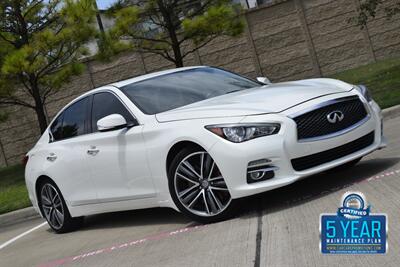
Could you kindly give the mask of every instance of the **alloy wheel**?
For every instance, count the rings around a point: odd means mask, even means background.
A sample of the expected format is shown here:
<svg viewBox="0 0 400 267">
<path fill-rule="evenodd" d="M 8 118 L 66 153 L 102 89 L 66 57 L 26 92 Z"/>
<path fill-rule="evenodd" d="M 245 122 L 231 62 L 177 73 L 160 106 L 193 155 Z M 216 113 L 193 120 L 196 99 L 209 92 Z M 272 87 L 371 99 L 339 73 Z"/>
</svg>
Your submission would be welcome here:
<svg viewBox="0 0 400 267">
<path fill-rule="evenodd" d="M 175 192 L 181 204 L 190 212 L 199 216 L 207 217 L 214 216 L 224 211 L 229 205 L 232 200 L 224 179 L 212 157 L 205 151 L 191 153 L 185 157 L 177 166 L 174 177 L 174 182 Z"/>
<path fill-rule="evenodd" d="M 49 224 L 55 229 L 59 229 L 63 226 L 64 222 L 64 209 L 62 204 L 62 200 L 59 194 L 53 185 L 47 183 L 42 187 L 41 192 L 41 204 L 43 212 Z"/>
</svg>

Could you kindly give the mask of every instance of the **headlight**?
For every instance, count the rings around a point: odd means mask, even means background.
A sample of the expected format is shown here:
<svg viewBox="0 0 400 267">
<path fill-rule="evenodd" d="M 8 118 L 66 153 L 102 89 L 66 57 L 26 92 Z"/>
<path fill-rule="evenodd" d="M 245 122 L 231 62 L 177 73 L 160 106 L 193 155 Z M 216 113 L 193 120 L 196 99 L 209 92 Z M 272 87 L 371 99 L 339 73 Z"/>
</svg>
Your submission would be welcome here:
<svg viewBox="0 0 400 267">
<path fill-rule="evenodd" d="M 372 98 L 367 87 L 364 85 L 360 85 L 356 86 L 356 88 L 364 97 L 367 101 L 368 102 L 372 101 Z"/>
<path fill-rule="evenodd" d="M 235 143 L 240 143 L 252 139 L 264 136 L 272 135 L 278 133 L 280 129 L 280 124 L 276 123 L 261 123 L 259 124 L 238 124 L 234 125 L 230 124 L 231 125 L 214 125 L 206 126 L 205 128 L 217 135 L 225 139 Z"/>
</svg>

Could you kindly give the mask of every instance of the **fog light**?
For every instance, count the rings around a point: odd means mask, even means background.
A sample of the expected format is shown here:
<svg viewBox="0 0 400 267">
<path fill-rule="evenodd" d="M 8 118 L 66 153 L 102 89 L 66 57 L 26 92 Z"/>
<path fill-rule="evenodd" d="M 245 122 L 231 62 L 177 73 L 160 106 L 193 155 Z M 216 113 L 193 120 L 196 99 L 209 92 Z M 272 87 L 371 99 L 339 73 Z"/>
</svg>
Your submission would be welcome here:
<svg viewBox="0 0 400 267">
<path fill-rule="evenodd" d="M 254 172 L 250 173 L 250 178 L 253 180 L 257 180 L 262 179 L 265 173 L 266 172 L 258 171 L 256 172 Z"/>
<path fill-rule="evenodd" d="M 273 178 L 275 175 L 275 171 L 279 169 L 278 167 L 271 165 L 271 161 L 268 159 L 262 159 L 250 162 L 249 162 L 247 170 L 247 183 L 254 183 L 267 180 Z"/>
</svg>

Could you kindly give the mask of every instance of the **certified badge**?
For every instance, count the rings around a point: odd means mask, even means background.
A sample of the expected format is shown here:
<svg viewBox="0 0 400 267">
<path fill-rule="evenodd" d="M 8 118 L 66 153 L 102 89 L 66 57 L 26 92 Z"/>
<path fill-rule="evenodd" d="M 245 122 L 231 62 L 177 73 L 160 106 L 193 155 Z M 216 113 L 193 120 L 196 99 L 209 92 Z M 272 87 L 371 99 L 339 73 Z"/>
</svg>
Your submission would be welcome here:
<svg viewBox="0 0 400 267">
<path fill-rule="evenodd" d="M 320 218 L 320 248 L 322 253 L 327 254 L 384 254 L 387 250 L 387 216 L 384 214 L 374 214 L 370 213 L 370 206 L 366 206 L 366 197 L 360 192 L 346 192 L 342 198 L 341 205 L 338 209 L 336 214 L 322 214 Z"/>
</svg>

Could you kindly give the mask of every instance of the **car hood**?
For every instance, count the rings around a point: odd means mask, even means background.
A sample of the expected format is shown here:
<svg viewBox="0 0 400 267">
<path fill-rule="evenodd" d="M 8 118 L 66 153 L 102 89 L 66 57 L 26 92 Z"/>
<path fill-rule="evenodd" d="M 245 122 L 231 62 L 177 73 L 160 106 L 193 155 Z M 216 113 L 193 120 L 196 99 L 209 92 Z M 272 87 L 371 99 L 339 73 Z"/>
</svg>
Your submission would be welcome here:
<svg viewBox="0 0 400 267">
<path fill-rule="evenodd" d="M 215 117 L 240 116 L 261 114 L 270 113 L 278 113 L 289 108 L 313 99 L 327 95 L 332 94 L 345 92 L 351 90 L 354 86 L 338 80 L 320 78 L 322 79 L 310 79 L 297 81 L 277 83 L 255 88 L 240 91 L 208 99 L 162 113 L 156 114 L 156 117 L 159 122 L 163 122 L 190 119 L 208 118 Z"/>
</svg>

